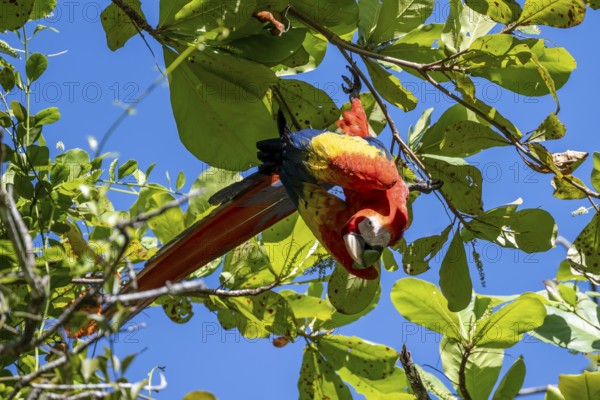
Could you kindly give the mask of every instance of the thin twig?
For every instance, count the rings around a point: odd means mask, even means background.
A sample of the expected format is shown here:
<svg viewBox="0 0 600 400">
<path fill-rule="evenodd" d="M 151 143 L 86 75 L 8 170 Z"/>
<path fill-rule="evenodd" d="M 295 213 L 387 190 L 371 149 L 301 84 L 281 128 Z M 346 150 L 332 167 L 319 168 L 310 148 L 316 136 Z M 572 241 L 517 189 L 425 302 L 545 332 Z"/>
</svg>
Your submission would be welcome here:
<svg viewBox="0 0 600 400">
<path fill-rule="evenodd" d="M 106 295 L 98 301 L 104 304 L 125 303 L 155 298 L 160 296 L 169 295 L 207 296 L 212 295 L 220 297 L 235 297 L 254 296 L 270 290 L 280 283 L 276 281 L 268 285 L 257 288 L 248 289 L 230 290 L 217 289 L 207 288 L 202 281 L 193 281 L 191 282 L 184 282 L 173 284 L 168 282 L 160 288 L 128 294 Z"/>
<path fill-rule="evenodd" d="M 525 388 L 519 391 L 516 396 L 525 396 L 547 392 L 548 388 L 548 386 L 543 386 L 539 387 Z"/>
<path fill-rule="evenodd" d="M 32 383 L 31 387 L 47 390 L 62 390 L 66 391 L 73 390 L 86 390 L 105 389 L 126 388 L 128 389 L 138 385 L 137 383 L 126 383 L 112 382 L 110 383 L 86 384 L 61 384 L 39 383 Z M 160 383 L 157 385 L 146 385 L 142 387 L 142 390 L 149 391 L 159 391 L 165 389 L 167 386 L 166 376 L 160 371 Z"/>
<path fill-rule="evenodd" d="M 458 388 L 463 400 L 471 400 L 471 397 L 468 391 L 466 383 L 466 374 L 467 364 L 472 348 L 466 347 L 463 353 L 458 373 L 459 375 L 459 383 Z"/>
<path fill-rule="evenodd" d="M 405 371 L 408 380 L 414 394 L 418 400 L 430 400 L 430 396 L 429 396 L 418 371 L 412 359 L 411 354 L 407 349 L 404 343 L 402 349 L 398 356 L 401 363 Z"/>
</svg>

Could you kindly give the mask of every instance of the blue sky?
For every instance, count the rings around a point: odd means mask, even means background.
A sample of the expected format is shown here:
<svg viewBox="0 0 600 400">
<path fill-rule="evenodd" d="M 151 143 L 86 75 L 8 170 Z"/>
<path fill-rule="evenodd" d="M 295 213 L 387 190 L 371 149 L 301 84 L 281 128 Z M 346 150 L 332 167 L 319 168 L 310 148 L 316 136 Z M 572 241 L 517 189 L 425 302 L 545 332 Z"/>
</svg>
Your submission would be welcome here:
<svg viewBox="0 0 600 400">
<path fill-rule="evenodd" d="M 115 101 L 127 104 L 136 99 L 158 76 L 154 57 L 139 37 L 134 38 L 122 49 L 113 53 L 106 46 L 98 14 L 109 2 L 63 2 L 48 23 L 60 30 L 58 34 L 48 31 L 40 33 L 32 43 L 30 50 L 49 54 L 67 52 L 50 58 L 47 72 L 34 88 L 31 107 L 35 110 L 58 105 L 62 115 L 61 121 L 44 129 L 50 149 L 60 140 L 69 149 L 80 147 L 88 149 L 87 135 L 100 139 L 123 109 Z M 154 366 L 165 366 L 169 387 L 156 398 L 166 399 L 179 398 L 191 390 L 209 390 L 220 398 L 279 399 L 297 397 L 296 384 L 304 347 L 301 341 L 281 349 L 274 348 L 268 340 L 247 340 L 235 331 L 223 331 L 212 314 L 196 306 L 195 315 L 189 323 L 180 326 L 170 322 L 160 309 L 146 310 L 132 322 L 146 327 L 117 337 L 116 350 L 121 355 L 142 351 L 131 369 L 131 379 L 141 379 Z M 169 101 L 168 86 L 161 85 L 137 107 L 135 115 L 128 117 L 114 134 L 104 150 L 117 153 L 122 161 L 135 157 L 142 169 L 157 162 L 151 180 L 166 184 L 165 171 L 174 179 L 180 170 L 184 170 L 190 184 L 206 167 L 186 150 L 179 141 Z M 543 28 L 543 34 L 553 45 L 566 47 L 579 64 L 567 85 L 559 91 L 562 109 L 560 119 L 568 127 L 566 139 L 548 145 L 551 151 L 579 150 L 593 151 L 600 147 L 597 125 L 597 94 L 600 89 L 597 70 L 600 58 L 589 44 L 600 35 L 600 14 L 589 11 L 582 26 L 567 30 Z M 560 201 L 553 198 L 548 176 L 536 174 L 525 168 L 512 148 L 502 148 L 468 160 L 481 167 L 484 177 L 484 206 L 488 209 L 523 197 L 523 208 L 543 207 L 554 215 L 561 235 L 572 241 L 589 220 L 590 216 L 572 217 L 570 212 L 587 203 L 580 201 Z M 508 294 L 542 290 L 542 280 L 553 277 L 566 252 L 561 246 L 546 253 L 530 255 L 493 246 L 481 245 L 487 285 L 484 289 L 477 279 L 477 270 L 471 268 L 475 291 L 488 294 Z M 382 299 L 376 310 L 355 324 L 341 329 L 338 334 L 355 335 L 399 349 L 405 341 L 417 363 L 441 369 L 438 350 L 439 337 L 405 322 L 390 304 L 389 291 L 394 282 L 406 275 L 401 271 L 382 275 Z M 530 339 L 506 351 L 505 365 L 523 353 L 528 371 L 524 387 L 557 383 L 559 373 L 578 373 L 588 364 L 585 358 Z M 555 107 L 551 97 L 527 98 L 501 89 L 487 82 L 479 81 L 478 93 L 491 104 L 495 105 L 524 132 L 534 129 Z M 403 135 L 426 107 L 435 107 L 434 121 L 451 103 L 415 77 L 401 74 L 404 84 L 413 89 L 420 103 L 417 109 L 409 113 L 394 112 L 393 116 Z M 415 207 L 415 222 L 406 235 L 408 241 L 440 232 L 449 222 L 437 198 L 423 196 Z M 330 49 L 318 70 L 299 77 L 320 87 L 337 88 L 346 64 L 334 49 Z M 158 4 L 145 3 L 144 11 L 151 22 L 157 20 Z M 433 268 L 419 277 L 437 283 L 439 263 L 433 263 Z M 578 169 L 578 176 L 588 183 L 592 163 L 588 161 Z M 117 207 L 128 208 L 135 198 L 114 197 Z M 148 37 L 159 65 L 163 65 L 161 49 Z M 340 90 L 330 93 L 338 105 L 347 100 Z M 441 9 L 432 22 L 443 22 Z M 387 144 L 390 137 L 387 131 L 382 137 Z"/>
</svg>

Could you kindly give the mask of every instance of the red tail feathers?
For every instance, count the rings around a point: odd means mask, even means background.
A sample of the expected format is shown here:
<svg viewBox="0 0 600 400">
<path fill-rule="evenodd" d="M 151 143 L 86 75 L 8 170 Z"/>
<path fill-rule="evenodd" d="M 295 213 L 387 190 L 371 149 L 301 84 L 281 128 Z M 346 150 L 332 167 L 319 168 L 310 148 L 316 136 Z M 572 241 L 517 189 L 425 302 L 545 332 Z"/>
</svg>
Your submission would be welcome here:
<svg viewBox="0 0 600 400">
<path fill-rule="evenodd" d="M 252 187 L 241 193 L 234 199 L 220 206 L 207 216 L 183 232 L 175 239 L 163 247 L 155 257 L 148 261 L 145 267 L 137 276 L 138 292 L 161 287 L 167 282 L 179 282 L 200 267 L 221 256 L 294 212 L 295 208 L 288 196 L 277 175 L 255 175 L 256 182 Z M 134 310 L 128 318 L 132 317 L 153 301 L 153 298 L 134 304 Z M 129 286 L 120 293 L 128 293 L 133 289 Z M 106 315 L 110 316 L 111 311 L 107 309 Z"/>
</svg>

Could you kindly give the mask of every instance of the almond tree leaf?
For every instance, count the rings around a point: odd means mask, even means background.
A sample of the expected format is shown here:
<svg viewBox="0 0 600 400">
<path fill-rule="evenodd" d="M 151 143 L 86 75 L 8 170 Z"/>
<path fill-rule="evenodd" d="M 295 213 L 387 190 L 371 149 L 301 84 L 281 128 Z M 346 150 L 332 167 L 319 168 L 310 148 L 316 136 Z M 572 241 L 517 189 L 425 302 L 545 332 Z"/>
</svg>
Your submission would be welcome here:
<svg viewBox="0 0 600 400">
<path fill-rule="evenodd" d="M 345 268 L 337 264 L 329 280 L 328 291 L 328 299 L 338 312 L 348 315 L 358 314 L 369 307 L 376 295 L 379 289 L 380 275 L 380 271 L 377 279 L 367 280 L 357 277 L 349 273 Z"/>
<path fill-rule="evenodd" d="M 2 10 L 2 18 L 0 18 L 0 31 L 12 30 L 16 30 L 22 27 L 28 21 L 34 6 L 35 0 L 0 0 L 0 10 Z"/>
<path fill-rule="evenodd" d="M 569 375 L 563 374 L 559 375 L 559 379 L 558 388 L 566 400 L 592 400 L 600 397 L 600 372 L 596 371 L 594 372 L 584 371 L 583 374 L 577 375 Z"/>
<path fill-rule="evenodd" d="M 410 400 L 414 399 L 414 395 L 408 393 L 408 382 L 405 373 L 401 368 L 395 367 L 391 374 L 382 379 L 373 380 L 354 374 L 347 368 L 342 368 L 337 371 L 341 378 L 352 386 L 358 393 L 363 394 L 368 400 Z"/>
<path fill-rule="evenodd" d="M 465 3 L 472 9 L 481 14 L 489 16 L 494 21 L 507 25 L 517 20 L 521 12 L 521 6 L 513 0 L 465 0 Z"/>
<path fill-rule="evenodd" d="M 553 196 L 560 199 L 565 199 L 569 200 L 576 199 L 581 199 L 586 198 L 586 194 L 582 191 L 575 187 L 565 180 L 555 176 L 552 179 L 551 183 L 554 188 Z M 576 177 L 569 175 L 563 177 L 569 178 L 573 181 L 584 187 L 587 187 L 581 180 Z"/>
<path fill-rule="evenodd" d="M 467 70 L 472 76 L 482 77 L 516 93 L 528 96 L 541 96 L 551 93 L 551 89 L 558 90 L 565 84 L 576 66 L 575 59 L 562 47 L 547 47 L 545 41 L 541 39 L 519 39 L 511 35 L 501 34 L 490 34 L 479 38 L 470 45 L 469 51 L 459 58 L 464 63 Z M 555 84 L 549 87 L 552 80 Z M 541 67 L 545 68 L 544 72 Z"/>
<path fill-rule="evenodd" d="M 493 400 L 510 400 L 515 398 L 522 387 L 525 378 L 526 370 L 526 366 L 521 355 L 511 366 L 504 376 L 497 388 L 492 399 Z"/>
<path fill-rule="evenodd" d="M 577 237 L 568 251 L 567 258 L 572 268 L 581 273 L 588 273 L 594 275 L 600 275 L 600 247 L 600 217 L 595 212 L 591 221 L 582 231 Z"/>
<path fill-rule="evenodd" d="M 566 131 L 566 127 L 560 121 L 556 113 L 550 113 L 535 131 L 531 135 L 527 140 L 527 142 L 542 142 L 540 141 L 559 139 L 565 135 Z"/>
<path fill-rule="evenodd" d="M 331 364 L 324 360 L 323 358 L 314 348 L 307 346 L 304 351 L 304 354 L 298 382 L 299 400 L 313 400 L 330 399 L 351 400 L 352 396 L 349 389 L 335 372 Z"/>
<path fill-rule="evenodd" d="M 593 155 L 593 169 L 591 175 L 591 183 L 595 190 L 600 191 L 600 152 L 594 152 Z"/>
<path fill-rule="evenodd" d="M 585 5 L 582 0 L 526 0 L 521 14 L 517 22 L 518 25 L 543 25 L 561 28 L 568 28 L 578 25 L 583 21 L 586 11 Z"/>
<path fill-rule="evenodd" d="M 328 335 L 321 338 L 318 344 L 319 351 L 336 370 L 346 368 L 356 375 L 374 380 L 383 379 L 390 375 L 394 371 L 397 358 L 397 352 L 392 348 L 382 345 L 371 343 L 355 336 L 351 337 L 336 335 Z"/>
<path fill-rule="evenodd" d="M 270 111 L 263 101 L 268 88 L 276 84 L 277 79 L 272 71 L 262 65 L 208 49 L 196 51 L 169 76 L 171 96 L 171 104 L 181 140 L 190 152 L 209 165 L 229 170 L 245 170 L 251 166 L 257 164 L 255 142 L 277 136 L 277 129 Z M 168 66 L 177 58 L 176 54 L 165 48 L 165 62 Z"/>
<path fill-rule="evenodd" d="M 359 2 L 360 17 L 359 22 L 359 36 L 362 42 L 367 43 L 371 46 L 386 42 L 412 30 L 425 22 L 425 21 L 432 13 L 435 1 L 431 0 L 418 0 L 414 1 L 402 0 L 393 0 L 381 2 L 364 0 Z"/>
<path fill-rule="evenodd" d="M 389 102 L 405 111 L 411 111 L 417 106 L 417 100 L 411 92 L 405 88 L 397 77 L 388 72 L 379 64 L 369 60 L 366 60 L 366 65 L 375 88 L 382 97 Z"/>
<path fill-rule="evenodd" d="M 510 145 L 510 143 L 487 126 L 478 122 L 466 120 L 453 123 L 446 128 L 445 134 L 440 146 L 441 154 L 453 157 L 467 157 L 476 154 L 482 150 L 493 147 Z"/>
<path fill-rule="evenodd" d="M 295 119 L 299 122 L 302 128 L 324 129 L 338 119 L 340 111 L 334 102 L 326 92 L 303 81 L 290 79 L 283 79 L 278 81 L 278 88 L 290 110 L 293 110 Z"/>
<path fill-rule="evenodd" d="M 490 349 L 486 349 L 475 347 L 471 352 L 464 367 L 464 372 L 466 388 L 472 399 L 488 399 L 499 376 L 504 356 L 504 352 L 500 350 Z M 440 345 L 440 354 L 444 369 L 445 374 L 450 381 L 459 383 L 459 373 L 463 360 L 464 348 L 457 341 L 442 338 Z M 459 394 L 458 384 L 454 384 Z"/>
<path fill-rule="evenodd" d="M 453 313 L 448 310 L 448 302 L 439 289 L 434 285 L 428 282 L 414 278 L 405 278 L 397 281 L 392 288 L 391 293 L 391 298 L 392 302 L 398 311 L 403 317 L 412 322 L 431 330 L 441 333 L 449 338 L 461 340 L 460 322 L 457 314 Z"/>
<path fill-rule="evenodd" d="M 481 171 L 477 168 L 458 158 L 449 158 L 431 155 L 425 155 L 423 159 L 424 164 L 434 177 L 443 181 L 444 185 L 440 190 L 445 194 L 453 205 L 460 211 L 473 215 L 477 215 L 483 212 L 482 191 L 482 178 Z"/>
<path fill-rule="evenodd" d="M 113 3 L 111 3 L 103 10 L 100 16 L 103 28 L 106 35 L 107 45 L 111 51 L 115 51 L 124 46 L 127 41 L 138 33 L 138 29 L 124 11 Z M 140 16 L 145 19 L 141 6 L 140 0 L 126 0 L 123 2 Z"/>
<path fill-rule="evenodd" d="M 536 297 L 526 295 L 522 295 L 516 300 L 503 307 L 489 316 L 485 317 L 478 321 L 474 334 L 473 341 L 478 347 L 483 347 L 495 349 L 509 348 L 516 344 L 522 337 L 524 333 L 534 330 L 542 325 L 546 316 L 546 310 L 540 300 Z"/>
<path fill-rule="evenodd" d="M 451 242 L 447 252 L 442 261 L 439 274 L 440 280 L 440 289 L 448 301 L 448 307 L 450 311 L 457 312 L 466 308 L 470 303 L 473 289 L 464 245 L 459 233 L 457 232 Z"/>
</svg>

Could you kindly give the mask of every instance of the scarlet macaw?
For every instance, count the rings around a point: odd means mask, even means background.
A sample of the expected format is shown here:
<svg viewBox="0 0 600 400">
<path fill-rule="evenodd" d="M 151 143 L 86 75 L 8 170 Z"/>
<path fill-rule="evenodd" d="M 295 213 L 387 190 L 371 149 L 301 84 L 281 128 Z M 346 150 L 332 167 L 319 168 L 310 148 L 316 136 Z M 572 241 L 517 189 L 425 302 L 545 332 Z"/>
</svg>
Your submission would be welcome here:
<svg viewBox="0 0 600 400">
<path fill-rule="evenodd" d="M 339 133 L 309 129 L 292 133 L 286 131 L 282 138 L 264 141 L 258 144 L 260 158 L 267 163 L 258 171 L 242 181 L 220 191 L 211 198 L 211 203 L 220 205 L 212 213 L 189 228 L 165 246 L 150 260 L 136 278 L 137 290 L 142 291 L 163 286 L 167 282 L 180 281 L 201 266 L 217 258 L 288 216 L 297 209 L 312 231 L 334 258 L 353 274 L 365 279 L 376 279 L 379 273 L 372 265 L 380 256 L 383 249 L 399 240 L 408 223 L 406 200 L 409 189 L 400 176 L 390 154 L 380 142 L 370 135 L 366 114 L 359 99 L 356 84 L 351 99 L 351 107 L 337 123 Z M 345 201 L 326 191 L 326 185 L 340 186 L 344 189 Z M 135 314 L 153 301 L 149 299 L 135 304 Z M 430 186 L 417 186 L 417 190 L 429 191 Z M 132 291 L 131 284 L 123 292 Z"/>
</svg>

